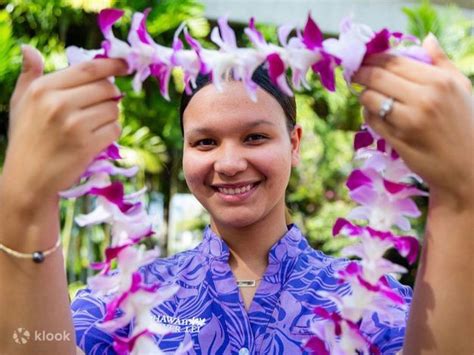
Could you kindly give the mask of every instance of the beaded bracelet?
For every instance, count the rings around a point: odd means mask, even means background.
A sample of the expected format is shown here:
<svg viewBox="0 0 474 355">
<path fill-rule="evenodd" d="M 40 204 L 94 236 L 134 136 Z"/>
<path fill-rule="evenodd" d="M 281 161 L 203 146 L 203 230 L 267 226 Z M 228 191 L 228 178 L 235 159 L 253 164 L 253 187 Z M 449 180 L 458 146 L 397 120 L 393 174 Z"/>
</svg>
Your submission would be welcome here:
<svg viewBox="0 0 474 355">
<path fill-rule="evenodd" d="M 36 251 L 32 253 L 22 253 L 11 249 L 0 243 L 0 250 L 5 252 L 7 254 L 20 258 L 30 258 L 36 263 L 41 263 L 44 261 L 45 257 L 49 255 L 58 249 L 61 244 L 61 240 L 59 237 L 58 240 L 55 245 L 51 248 L 44 251 Z"/>
</svg>

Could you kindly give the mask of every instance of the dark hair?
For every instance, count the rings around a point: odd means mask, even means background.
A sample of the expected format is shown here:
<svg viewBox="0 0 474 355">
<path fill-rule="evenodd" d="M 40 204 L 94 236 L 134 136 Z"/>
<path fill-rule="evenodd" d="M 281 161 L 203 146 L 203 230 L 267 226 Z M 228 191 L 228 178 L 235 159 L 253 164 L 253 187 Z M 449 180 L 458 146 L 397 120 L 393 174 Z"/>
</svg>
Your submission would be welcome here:
<svg viewBox="0 0 474 355">
<path fill-rule="evenodd" d="M 291 132 L 296 124 L 296 104 L 294 96 L 289 96 L 282 92 L 278 87 L 269 77 L 267 69 L 261 64 L 254 72 L 251 79 L 259 86 L 275 98 L 282 108 L 285 114 L 288 131 Z M 184 136 L 183 119 L 183 115 L 186 108 L 193 97 L 198 91 L 212 82 L 211 75 L 204 75 L 200 74 L 197 78 L 196 83 L 196 88 L 192 88 L 192 92 L 189 96 L 184 91 L 181 98 L 180 113 L 180 121 L 181 131 Z"/>
</svg>

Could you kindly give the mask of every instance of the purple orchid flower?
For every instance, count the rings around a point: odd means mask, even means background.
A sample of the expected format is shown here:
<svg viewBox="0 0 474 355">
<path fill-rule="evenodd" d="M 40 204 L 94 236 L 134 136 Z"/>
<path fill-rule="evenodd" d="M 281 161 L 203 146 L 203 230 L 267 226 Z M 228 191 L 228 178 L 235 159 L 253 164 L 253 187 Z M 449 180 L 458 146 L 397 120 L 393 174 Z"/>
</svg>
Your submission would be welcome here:
<svg viewBox="0 0 474 355">
<path fill-rule="evenodd" d="M 98 161 L 96 157 L 96 159 L 86 170 L 81 177 L 84 178 L 90 177 L 95 174 L 102 173 L 106 173 L 110 175 L 119 175 L 127 177 L 131 177 L 136 175 L 139 170 L 140 169 L 136 166 L 128 168 L 121 168 L 116 166 L 111 162 L 107 160 L 98 158 L 100 159 Z"/>
<path fill-rule="evenodd" d="M 287 68 L 285 63 L 280 56 L 278 47 L 268 44 L 261 33 L 255 26 L 255 19 L 252 17 L 249 22 L 249 26 L 244 30 L 249 39 L 257 49 L 265 54 L 265 58 L 267 63 L 269 76 L 273 83 L 278 86 L 287 96 L 293 96 L 293 92 L 286 81 L 286 70 Z"/>
<path fill-rule="evenodd" d="M 341 62 L 339 58 L 331 54 L 324 49 L 322 32 L 309 14 L 303 33 L 300 36 L 304 45 L 310 50 L 319 53 L 320 59 L 311 66 L 312 70 L 319 75 L 323 86 L 330 91 L 335 91 L 335 77 L 334 70 Z"/>
<path fill-rule="evenodd" d="M 363 206 L 354 208 L 348 217 L 352 219 L 364 219 L 369 221 L 369 225 L 373 226 L 378 229 L 388 229 L 394 225 L 403 230 L 410 230 L 410 221 L 405 217 L 410 217 L 414 218 L 419 217 L 421 213 L 414 202 L 411 199 L 412 196 L 426 196 L 427 193 L 414 187 L 404 184 L 393 183 L 380 176 L 375 170 L 369 169 L 362 170 L 358 169 L 352 172 L 348 179 L 346 184 L 350 191 L 350 195 L 352 199 Z"/>
<path fill-rule="evenodd" d="M 263 61 L 265 58 L 254 49 L 242 48 L 238 48 L 234 32 L 228 24 L 226 16 L 218 19 L 218 26 L 213 29 L 211 33 L 211 39 L 215 44 L 219 46 L 219 52 L 209 51 L 211 50 L 200 49 L 199 56 L 204 63 L 204 68 L 210 68 L 212 73 L 212 79 L 214 84 L 218 90 L 222 90 L 222 80 L 227 75 L 232 75 L 234 79 L 242 81 L 252 100 L 256 101 L 256 94 L 257 86 L 252 79 L 252 75 L 255 70 Z"/>
<path fill-rule="evenodd" d="M 354 150 L 356 151 L 362 148 L 364 148 L 370 146 L 374 141 L 374 140 L 373 136 L 369 132 L 365 130 L 361 130 L 355 134 L 354 143 Z"/>
<path fill-rule="evenodd" d="M 354 139 L 355 160 L 362 161 L 361 170 L 371 169 L 376 171 L 383 175 L 386 180 L 395 181 L 399 181 L 410 182 L 412 178 L 422 183 L 421 178 L 410 170 L 392 147 L 388 145 L 386 141 L 374 133 L 369 127 L 364 125 L 361 131 L 357 132 Z M 375 141 L 376 147 L 371 147 Z"/>
<path fill-rule="evenodd" d="M 128 338 L 121 337 L 117 336 L 114 337 L 114 341 L 113 345 L 114 349 L 118 355 L 126 355 L 130 354 L 135 347 L 137 340 L 141 339 L 146 336 L 147 337 L 151 337 L 154 335 L 148 330 L 146 329 Z M 157 354 L 162 354 L 162 352 L 157 349 L 153 349 L 156 351 L 158 350 Z"/>
<path fill-rule="evenodd" d="M 69 65 L 73 65 L 81 63 L 87 61 L 89 61 L 95 58 L 99 58 L 105 56 L 105 49 L 91 50 L 87 50 L 75 46 L 71 46 L 66 49 L 66 56 L 68 60 Z"/>
<path fill-rule="evenodd" d="M 289 96 L 293 96 L 293 92 L 288 85 L 286 78 L 286 71 L 285 64 L 281 58 L 277 53 L 272 53 L 267 56 L 267 61 L 269 65 L 268 70 L 269 76 L 272 81 L 279 86 L 279 87 L 285 94 Z"/>
<path fill-rule="evenodd" d="M 111 58 L 126 58 L 130 55 L 131 47 L 127 43 L 116 38 L 113 33 L 112 28 L 115 23 L 124 15 L 124 11 L 119 9 L 104 9 L 99 13 L 98 20 L 99 27 L 103 34 L 105 39 L 102 43 L 102 48 L 104 51 L 104 57 Z"/>
<path fill-rule="evenodd" d="M 368 291 L 381 294 L 396 304 L 404 304 L 403 298 L 395 291 L 390 288 L 384 276 L 373 283 L 365 279 L 364 274 L 364 269 L 361 265 L 356 262 L 350 262 L 345 269 L 337 271 L 341 280 L 348 281 L 354 286 L 354 282 L 356 282 Z"/>
<path fill-rule="evenodd" d="M 171 63 L 176 67 L 181 67 L 184 73 L 185 91 L 187 95 L 191 95 L 192 89 L 196 87 L 196 81 L 197 77 L 202 70 L 202 64 L 199 55 L 201 49 L 199 43 L 189 35 L 186 28 L 183 23 L 177 30 L 175 33 L 172 47 L 173 49 L 173 53 L 171 57 Z M 183 30 L 186 40 L 188 43 L 193 43 L 193 50 L 183 50 L 184 46 L 182 41 L 178 37 Z"/>
<path fill-rule="evenodd" d="M 333 227 L 333 235 L 343 234 L 350 237 L 367 237 L 372 239 L 374 238 L 383 241 L 387 241 L 389 245 L 388 247 L 395 247 L 402 256 L 407 257 L 410 264 L 414 263 L 418 254 L 419 248 L 419 242 L 414 236 L 398 236 L 389 231 L 379 231 L 367 226 L 362 227 L 351 223 L 346 219 L 339 217 Z M 381 258 L 388 248 L 383 248 L 377 255 Z M 352 246 L 347 247 L 352 249 Z"/>
<path fill-rule="evenodd" d="M 172 69 L 171 58 L 173 51 L 170 49 L 159 45 L 153 41 L 152 37 L 148 34 L 146 26 L 146 20 L 150 10 L 149 8 L 142 13 L 135 13 L 132 20 L 132 25 L 128 36 L 128 40 L 133 49 L 132 53 L 128 58 L 129 65 L 136 72 L 133 81 L 133 87 L 136 92 L 140 91 L 142 84 L 150 75 L 156 78 L 159 84 L 160 92 L 165 99 L 169 100 L 168 87 Z"/>
<path fill-rule="evenodd" d="M 102 275 L 103 274 L 107 274 L 110 270 L 112 261 L 117 258 L 120 252 L 126 248 L 132 245 L 133 243 L 129 242 L 131 243 L 126 244 L 116 247 L 110 247 L 105 250 L 105 261 L 101 262 L 94 262 L 90 264 L 90 267 L 95 270 L 101 270 Z"/>
<path fill-rule="evenodd" d="M 359 352 L 363 353 L 380 354 L 377 347 L 372 345 L 361 332 L 359 327 L 355 322 L 345 319 L 335 312 L 329 312 L 320 306 L 314 309 L 315 314 L 319 319 L 311 324 L 311 328 L 315 335 L 308 340 L 303 346 L 314 354 L 334 354 L 339 355 L 350 354 Z M 335 339 L 344 338 L 344 342 L 339 342 Z"/>
<path fill-rule="evenodd" d="M 137 243 L 129 242 L 117 247 L 111 247 L 106 250 L 106 261 L 102 263 L 97 263 L 93 266 L 98 269 L 102 268 L 100 273 L 88 279 L 88 287 L 95 293 L 101 295 L 112 295 L 123 292 L 129 289 L 133 280 L 132 276 L 136 270 L 150 263 L 158 257 L 160 253 L 157 249 L 146 250 L 141 246 L 135 249 Z M 117 269 L 110 271 L 110 265 L 114 257 L 117 259 Z"/>
<path fill-rule="evenodd" d="M 135 317 L 140 325 L 140 327 L 135 329 L 136 333 L 146 329 L 156 334 L 166 334 L 169 330 L 164 326 L 157 324 L 152 319 L 151 310 L 169 298 L 177 292 L 178 286 L 164 286 L 157 284 L 148 285 L 143 283 L 141 274 L 135 271 L 132 275 L 132 280 L 129 289 L 124 292 L 107 304 L 105 316 L 102 323 L 97 326 L 108 331 L 114 331 L 128 324 Z M 118 317 L 115 316 L 120 308 L 122 314 Z M 140 321 L 144 319 L 147 322 Z"/>
<path fill-rule="evenodd" d="M 69 189 L 65 191 L 60 192 L 59 195 L 64 198 L 76 198 L 82 196 L 86 194 L 93 188 L 101 188 L 106 186 L 110 184 L 110 180 L 109 176 L 105 173 L 99 173 L 90 177 L 85 183 Z"/>
<path fill-rule="evenodd" d="M 360 24 L 353 23 L 351 17 L 346 17 L 341 21 L 339 39 L 327 39 L 323 44 L 326 51 L 341 60 L 340 64 L 344 69 L 343 74 L 346 81 L 349 82 L 354 72 L 358 70 L 362 63 L 363 59 L 367 52 L 366 43 L 370 41 L 373 36 L 373 31 L 368 26 Z"/>
<path fill-rule="evenodd" d="M 95 187 L 89 190 L 89 194 L 97 196 L 102 196 L 110 202 L 118 206 L 121 211 L 125 213 L 135 207 L 137 205 L 129 203 L 124 200 L 124 187 L 122 183 L 117 181 L 118 182 L 113 182 L 109 185 L 105 187 L 99 188 Z"/>
<path fill-rule="evenodd" d="M 120 146 L 115 142 L 110 145 L 102 152 L 95 158 L 98 159 L 106 159 L 117 160 L 122 159 L 121 155 L 120 154 Z"/>
<path fill-rule="evenodd" d="M 405 42 L 419 43 L 414 36 L 404 34 L 399 32 L 391 32 L 387 29 L 383 29 L 375 33 L 366 25 L 353 23 L 351 18 L 347 17 L 341 22 L 340 29 L 340 35 L 338 39 L 329 39 L 324 41 L 323 45 L 326 51 L 332 55 L 340 59 L 343 70 L 344 79 L 349 83 L 353 74 L 360 68 L 365 57 L 372 54 L 387 52 L 397 55 L 404 55 L 423 62 L 430 63 L 429 57 L 424 49 L 416 45 L 405 47 L 400 46 Z"/>
</svg>

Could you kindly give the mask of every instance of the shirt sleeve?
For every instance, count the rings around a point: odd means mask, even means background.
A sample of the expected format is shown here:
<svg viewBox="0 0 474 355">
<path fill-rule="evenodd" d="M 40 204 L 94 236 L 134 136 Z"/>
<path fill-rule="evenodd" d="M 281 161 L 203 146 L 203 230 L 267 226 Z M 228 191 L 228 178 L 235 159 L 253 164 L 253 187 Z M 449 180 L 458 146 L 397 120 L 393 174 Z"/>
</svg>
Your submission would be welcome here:
<svg viewBox="0 0 474 355">
<path fill-rule="evenodd" d="M 387 319 L 382 319 L 376 312 L 368 319 L 364 319 L 361 325 L 361 330 L 371 341 L 376 346 L 382 355 L 395 355 L 401 350 L 402 350 L 406 327 L 413 293 L 412 288 L 401 284 L 391 276 L 386 276 L 387 280 L 391 288 L 397 291 L 403 298 L 406 303 L 402 306 L 392 306 L 390 310 L 391 322 Z"/>
<path fill-rule="evenodd" d="M 77 346 L 83 350 L 86 355 L 116 354 L 113 345 L 113 337 L 108 333 L 98 327 L 97 324 L 104 318 L 106 311 L 106 303 L 101 299 L 93 295 L 89 289 L 83 289 L 78 292 L 71 305 L 73 323 L 75 330 Z M 128 327 L 117 330 L 114 334 L 123 337 L 128 337 Z"/>
</svg>

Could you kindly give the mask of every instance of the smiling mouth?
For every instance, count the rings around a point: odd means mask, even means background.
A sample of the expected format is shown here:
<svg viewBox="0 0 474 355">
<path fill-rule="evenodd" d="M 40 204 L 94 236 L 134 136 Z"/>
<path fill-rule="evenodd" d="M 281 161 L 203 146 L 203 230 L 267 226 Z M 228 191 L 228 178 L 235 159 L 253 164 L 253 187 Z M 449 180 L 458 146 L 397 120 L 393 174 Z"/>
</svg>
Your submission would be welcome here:
<svg viewBox="0 0 474 355">
<path fill-rule="evenodd" d="M 257 183 L 251 183 L 246 185 L 242 185 L 238 187 L 233 188 L 229 187 L 212 186 L 214 190 L 220 193 L 227 195 L 238 195 L 243 194 L 251 190 L 257 186 L 260 182 L 255 182 Z"/>
</svg>

